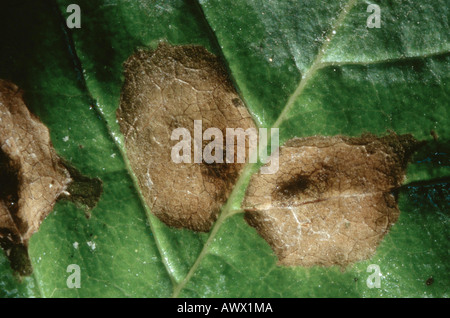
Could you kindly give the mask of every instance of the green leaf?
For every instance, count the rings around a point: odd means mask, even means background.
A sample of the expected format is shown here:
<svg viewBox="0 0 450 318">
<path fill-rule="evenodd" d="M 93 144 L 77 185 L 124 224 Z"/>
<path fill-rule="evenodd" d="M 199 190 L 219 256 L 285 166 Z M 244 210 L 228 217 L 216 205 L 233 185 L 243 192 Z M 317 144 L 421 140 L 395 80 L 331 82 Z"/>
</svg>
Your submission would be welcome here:
<svg viewBox="0 0 450 318">
<path fill-rule="evenodd" d="M 87 220 L 83 210 L 71 203 L 60 201 L 31 240 L 29 250 L 34 271 L 33 276 L 20 280 L 14 276 L 4 255 L 0 255 L 0 296 L 11 297 L 166 297 L 171 296 L 214 297 L 448 297 L 449 269 L 448 215 L 449 207 L 449 118 L 448 114 L 450 41 L 448 31 L 448 11 L 445 1 L 376 1 L 381 9 L 381 29 L 366 28 L 367 2 L 353 0 L 347 1 L 188 1 L 174 0 L 162 2 L 80 0 L 82 23 L 81 29 L 68 29 L 65 23 L 67 6 L 73 1 L 28 1 L 0 5 L 0 78 L 11 80 L 24 90 L 27 105 L 50 129 L 52 141 L 58 153 L 86 176 L 100 178 L 103 183 L 102 197 Z M 371 259 L 357 263 L 343 270 L 337 267 L 323 268 L 281 267 L 267 243 L 235 211 L 243 197 L 248 180 L 257 167 L 249 165 L 241 177 L 211 232 L 201 233 L 170 228 L 159 221 L 143 203 L 135 178 L 130 169 L 115 114 L 123 81 L 122 64 L 137 48 L 155 48 L 161 39 L 172 44 L 200 44 L 223 59 L 238 90 L 260 127 L 280 127 L 281 141 L 297 136 L 342 134 L 356 136 L 364 132 L 383 134 L 389 129 L 399 134 L 410 133 L 418 139 L 430 141 L 414 157 L 407 171 L 407 180 L 399 192 L 400 217 Z M 379 264 L 382 275 L 381 289 L 366 287 L 368 264 Z M 81 289 L 69 289 L 66 284 L 69 264 L 78 264 L 81 269 Z M 425 284 L 431 276 L 434 284 Z"/>
</svg>

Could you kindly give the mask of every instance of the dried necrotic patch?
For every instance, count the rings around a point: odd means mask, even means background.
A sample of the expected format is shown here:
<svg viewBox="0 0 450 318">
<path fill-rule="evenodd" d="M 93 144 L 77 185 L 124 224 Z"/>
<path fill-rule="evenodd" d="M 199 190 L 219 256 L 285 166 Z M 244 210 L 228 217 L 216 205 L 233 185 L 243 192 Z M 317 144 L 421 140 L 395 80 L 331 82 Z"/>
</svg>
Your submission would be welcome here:
<svg viewBox="0 0 450 318">
<path fill-rule="evenodd" d="M 51 212 L 55 202 L 61 193 L 65 191 L 71 179 L 69 174 L 60 161 L 54 150 L 50 140 L 48 129 L 34 116 L 28 110 L 22 98 L 22 93 L 17 86 L 4 80 L 0 80 L 0 242 L 10 259 L 16 257 L 10 254 L 18 253 L 16 258 L 24 258 L 21 252 L 25 249 L 32 234 L 38 230 L 43 219 Z M 21 264 L 12 261 L 13 267 L 21 268 Z"/>
<path fill-rule="evenodd" d="M 279 161 L 279 171 L 275 174 L 256 174 L 252 177 L 243 205 L 246 212 L 246 219 L 272 247 L 282 265 L 323 266 L 339 265 L 344 266 L 350 263 L 369 258 L 374 252 L 379 242 L 399 216 L 396 197 L 390 192 L 401 185 L 408 158 L 418 144 L 410 135 L 391 135 L 380 138 L 369 135 L 359 138 L 333 137 L 293 138 L 280 148 Z"/>
<path fill-rule="evenodd" d="M 194 120 L 202 120 L 202 134 L 206 129 L 214 127 L 222 131 L 225 139 L 226 128 L 241 128 L 245 130 L 255 125 L 235 90 L 218 58 L 201 46 L 172 46 L 162 42 L 155 51 L 138 51 L 125 62 L 124 69 L 125 79 L 117 116 L 121 130 L 125 138 L 125 145 L 130 163 L 146 202 L 154 214 L 168 225 L 200 231 L 208 231 L 215 220 L 220 208 L 226 200 L 242 168 L 242 164 L 194 162 L 194 145 L 190 144 L 191 162 L 176 163 L 172 160 L 171 150 L 179 141 L 170 139 L 172 132 L 178 128 L 186 128 L 193 139 L 194 135 Z"/>
</svg>

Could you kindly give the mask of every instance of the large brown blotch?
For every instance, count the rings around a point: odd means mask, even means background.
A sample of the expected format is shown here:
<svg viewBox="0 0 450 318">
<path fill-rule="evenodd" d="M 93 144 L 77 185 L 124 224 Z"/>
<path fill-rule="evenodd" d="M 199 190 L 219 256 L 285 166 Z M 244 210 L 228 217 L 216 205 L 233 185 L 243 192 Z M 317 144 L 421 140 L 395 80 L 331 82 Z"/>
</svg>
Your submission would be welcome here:
<svg viewBox="0 0 450 318">
<path fill-rule="evenodd" d="M 393 134 L 380 138 L 367 134 L 361 138 L 335 137 L 315 137 L 290 139 L 280 150 L 279 159 L 280 165 L 277 174 L 256 174 L 252 177 L 243 206 L 247 210 L 246 219 L 271 246 L 279 259 L 279 264 L 308 266 L 319 265 L 326 266 L 337 265 L 344 266 L 357 261 L 366 259 L 373 255 L 377 246 L 392 224 L 398 219 L 399 211 L 393 190 L 401 185 L 408 158 L 418 144 L 410 135 L 399 136 Z"/>
<path fill-rule="evenodd" d="M 155 51 L 140 50 L 130 57 L 124 64 L 125 81 L 123 87 L 117 116 L 121 130 L 125 138 L 125 145 L 130 163 L 146 202 L 156 216 L 170 226 L 187 228 L 198 231 L 208 231 L 215 220 L 221 207 L 226 200 L 242 168 L 242 164 L 213 163 L 215 164 L 175 163 L 171 161 L 171 148 L 178 142 L 170 140 L 172 131 L 176 128 L 185 128 L 189 130 L 193 139 L 194 120 L 203 120 L 203 131 L 210 127 L 221 129 L 225 138 L 225 128 L 239 128 L 246 129 L 255 126 L 246 108 L 240 99 L 227 75 L 226 70 L 218 58 L 200 46 L 172 46 L 162 42 Z"/>
<path fill-rule="evenodd" d="M 31 235 L 37 231 L 42 221 L 52 210 L 57 199 L 67 188 L 71 180 L 69 173 L 61 163 L 52 146 L 48 129 L 33 115 L 29 112 L 22 98 L 22 91 L 15 85 L 7 81 L 0 80 L 0 244 L 10 258 L 12 267 L 24 274 L 29 274 L 30 269 L 27 263 L 26 249 Z"/>
</svg>

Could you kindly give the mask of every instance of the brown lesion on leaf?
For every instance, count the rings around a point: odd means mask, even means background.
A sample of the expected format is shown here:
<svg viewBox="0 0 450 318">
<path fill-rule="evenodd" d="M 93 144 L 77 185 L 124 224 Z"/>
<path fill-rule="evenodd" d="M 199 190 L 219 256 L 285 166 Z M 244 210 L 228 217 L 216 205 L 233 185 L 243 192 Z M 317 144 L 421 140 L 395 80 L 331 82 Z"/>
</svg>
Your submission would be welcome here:
<svg viewBox="0 0 450 318">
<path fill-rule="evenodd" d="M 194 163 L 194 148 L 191 143 L 191 163 L 174 163 L 171 158 L 171 149 L 178 141 L 171 141 L 171 133 L 176 128 L 187 128 L 194 139 L 194 120 L 203 120 L 202 134 L 207 128 L 214 127 L 222 131 L 224 139 L 226 128 L 255 128 L 255 124 L 232 84 L 220 59 L 202 47 L 193 45 L 173 46 L 161 42 L 156 50 L 140 50 L 128 58 L 124 65 L 125 80 L 122 90 L 120 104 L 117 113 L 120 128 L 125 138 L 125 145 L 132 170 L 136 176 L 145 201 L 157 217 L 170 226 L 187 228 L 197 231 L 208 231 L 216 219 L 220 209 L 227 199 L 244 165 L 240 163 Z M 208 142 L 203 142 L 203 149 Z"/>
<path fill-rule="evenodd" d="M 243 205 L 247 220 L 271 246 L 278 257 L 281 265 L 293 266 L 297 265 L 306 266 L 320 265 L 325 266 L 338 265 L 343 266 L 372 256 L 378 244 L 398 218 L 399 212 L 393 191 L 401 186 L 409 157 L 421 144 L 410 135 L 399 135 L 392 134 L 382 137 L 366 134 L 356 139 L 344 136 L 296 138 L 290 140 L 280 148 L 280 167 L 276 174 L 255 174 L 251 179 Z"/>
<path fill-rule="evenodd" d="M 48 129 L 37 117 L 30 113 L 23 100 L 23 92 L 14 84 L 4 80 L 0 80 L 0 245 L 4 250 L 10 261 L 12 267 L 20 276 L 29 275 L 32 270 L 27 251 L 29 240 L 33 234 L 37 232 L 44 218 L 51 212 L 56 201 L 63 196 L 76 201 L 77 197 L 70 197 L 72 189 L 80 180 L 79 175 L 75 173 L 63 163 L 56 153 L 51 142 Z M 91 199 L 83 202 L 89 206 L 93 205 Z"/>
</svg>

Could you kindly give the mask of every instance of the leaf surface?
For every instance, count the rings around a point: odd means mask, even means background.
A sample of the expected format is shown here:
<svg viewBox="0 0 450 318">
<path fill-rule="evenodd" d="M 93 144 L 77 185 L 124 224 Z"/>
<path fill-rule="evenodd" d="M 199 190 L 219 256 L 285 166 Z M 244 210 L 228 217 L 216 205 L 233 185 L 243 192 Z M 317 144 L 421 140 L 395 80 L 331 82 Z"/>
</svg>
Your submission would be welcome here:
<svg viewBox="0 0 450 318">
<path fill-rule="evenodd" d="M 57 152 L 87 176 L 101 178 L 104 192 L 88 221 L 82 210 L 71 203 L 60 201 L 30 241 L 30 254 L 34 271 L 33 276 L 18 284 L 2 254 L 0 258 L 0 285 L 2 296 L 111 296 L 276 297 L 421 296 L 448 297 L 448 228 L 449 124 L 448 120 L 449 58 L 448 14 L 445 1 L 380 1 L 382 24 L 381 29 L 366 29 L 367 3 L 360 1 L 301 1 L 266 2 L 253 0 L 239 1 L 167 1 L 163 3 L 112 1 L 78 1 L 82 11 L 82 28 L 69 30 L 65 25 L 66 9 L 70 1 L 44 2 L 31 1 L 2 5 L 0 35 L 5 46 L 0 51 L 0 78 L 13 81 L 26 92 L 26 104 L 49 127 L 51 138 Z M 258 167 L 247 165 L 210 233 L 200 233 L 170 228 L 160 222 L 144 205 L 136 179 L 129 166 L 116 116 L 123 80 L 123 63 L 138 48 L 155 48 L 161 39 L 174 45 L 198 44 L 222 58 L 238 91 L 257 124 L 262 127 L 280 127 L 280 140 L 317 135 L 337 135 L 358 136 L 365 131 L 380 135 L 391 129 L 398 134 L 411 133 L 416 139 L 429 141 L 428 145 L 416 154 L 406 173 L 407 178 L 398 195 L 400 216 L 371 259 L 357 263 L 342 271 L 338 267 L 322 268 L 284 267 L 276 265 L 277 259 L 268 245 L 235 209 L 239 207 L 249 180 Z M 69 289 L 66 285 L 68 264 L 79 264 L 82 272 L 82 289 Z M 366 287 L 368 264 L 378 264 L 383 275 L 380 289 Z M 428 277 L 433 277 L 435 283 L 427 285 Z M 431 129 L 438 138 L 434 140 L 430 134 Z"/>
</svg>

